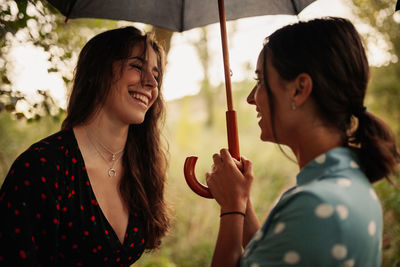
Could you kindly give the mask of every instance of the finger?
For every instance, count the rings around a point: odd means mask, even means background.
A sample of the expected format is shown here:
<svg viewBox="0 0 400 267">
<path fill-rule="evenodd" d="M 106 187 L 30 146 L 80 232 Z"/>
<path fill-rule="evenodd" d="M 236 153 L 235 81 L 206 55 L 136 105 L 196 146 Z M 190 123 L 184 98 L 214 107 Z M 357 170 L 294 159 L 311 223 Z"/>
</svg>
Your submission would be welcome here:
<svg viewBox="0 0 400 267">
<path fill-rule="evenodd" d="M 243 171 L 243 165 L 242 161 L 239 161 L 234 158 L 232 158 L 237 167 L 242 171 Z"/>
<path fill-rule="evenodd" d="M 233 161 L 229 151 L 227 150 L 229 149 L 221 149 L 220 152 L 221 156 L 221 160 L 224 162 L 232 162 L 233 164 Z"/>
<path fill-rule="evenodd" d="M 214 153 L 216 154 L 213 154 L 213 160 L 214 164 L 217 164 L 222 162 L 222 160 L 219 154 L 218 153 Z"/>
<path fill-rule="evenodd" d="M 216 172 L 217 169 L 214 163 L 211 167 L 211 171 L 214 172 Z"/>
<path fill-rule="evenodd" d="M 207 171 L 205 177 L 206 175 L 205 179 L 206 177 L 206 183 L 208 184 L 211 179 L 211 174 L 208 172 Z"/>
</svg>

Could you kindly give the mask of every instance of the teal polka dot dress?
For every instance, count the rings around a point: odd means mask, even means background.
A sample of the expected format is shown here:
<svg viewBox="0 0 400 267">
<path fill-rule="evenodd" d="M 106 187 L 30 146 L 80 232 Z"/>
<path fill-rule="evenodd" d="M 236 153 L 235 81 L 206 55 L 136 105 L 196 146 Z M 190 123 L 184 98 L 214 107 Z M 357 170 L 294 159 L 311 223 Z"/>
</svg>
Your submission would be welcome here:
<svg viewBox="0 0 400 267">
<path fill-rule="evenodd" d="M 305 166 L 297 176 L 297 185 L 283 194 L 263 225 L 246 247 L 241 258 L 241 266 L 259 267 L 264 266 L 341 266 L 345 267 L 362 266 L 381 266 L 382 223 L 382 209 L 377 196 L 366 176 L 360 169 L 357 157 L 350 149 L 341 147 L 333 149 L 319 156 Z"/>
</svg>

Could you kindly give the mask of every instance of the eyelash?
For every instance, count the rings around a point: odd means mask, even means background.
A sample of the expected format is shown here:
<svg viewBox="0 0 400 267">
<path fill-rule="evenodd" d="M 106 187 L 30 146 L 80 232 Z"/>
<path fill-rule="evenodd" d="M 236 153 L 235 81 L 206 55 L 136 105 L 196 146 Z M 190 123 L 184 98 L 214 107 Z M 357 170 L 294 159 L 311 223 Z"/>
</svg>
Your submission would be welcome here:
<svg viewBox="0 0 400 267">
<path fill-rule="evenodd" d="M 131 66 L 133 68 L 135 68 L 141 71 L 142 70 L 142 66 L 140 65 L 131 63 L 131 64 L 128 65 Z M 153 75 L 154 79 L 157 81 L 159 80 L 159 76 L 155 75 Z"/>
<path fill-rule="evenodd" d="M 130 63 L 132 64 L 128 64 L 133 68 L 136 68 L 140 70 L 142 69 L 142 66 L 141 65 Z"/>
</svg>

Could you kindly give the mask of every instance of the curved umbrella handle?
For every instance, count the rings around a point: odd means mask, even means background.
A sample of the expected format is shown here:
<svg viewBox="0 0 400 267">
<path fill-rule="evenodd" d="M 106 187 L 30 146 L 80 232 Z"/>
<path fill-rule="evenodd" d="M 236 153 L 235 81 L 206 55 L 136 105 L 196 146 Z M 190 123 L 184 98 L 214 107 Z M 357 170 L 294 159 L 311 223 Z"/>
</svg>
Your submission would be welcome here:
<svg viewBox="0 0 400 267">
<path fill-rule="evenodd" d="M 184 171 L 185 179 L 188 185 L 194 192 L 203 197 L 212 199 L 213 197 L 208 187 L 200 183 L 197 179 L 195 175 L 195 165 L 198 158 L 194 156 L 186 158 L 184 166 Z M 228 145 L 230 154 L 236 159 L 240 160 L 237 124 L 236 114 L 237 113 L 233 110 L 226 112 L 226 117 L 228 140 Z"/>
<path fill-rule="evenodd" d="M 188 185 L 194 192 L 203 197 L 206 198 L 212 199 L 213 197 L 208 187 L 204 185 L 198 181 L 195 175 L 195 165 L 197 161 L 198 157 L 192 156 L 186 158 L 184 166 L 184 173 L 186 181 Z"/>
</svg>

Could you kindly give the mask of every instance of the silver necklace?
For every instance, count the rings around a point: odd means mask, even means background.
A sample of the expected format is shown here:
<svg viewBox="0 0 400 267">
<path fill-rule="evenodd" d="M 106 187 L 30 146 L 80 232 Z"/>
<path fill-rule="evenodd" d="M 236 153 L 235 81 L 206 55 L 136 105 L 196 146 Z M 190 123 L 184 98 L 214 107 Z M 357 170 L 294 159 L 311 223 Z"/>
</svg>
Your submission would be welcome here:
<svg viewBox="0 0 400 267">
<path fill-rule="evenodd" d="M 108 170 L 107 173 L 109 177 L 113 177 L 117 175 L 116 170 L 114 167 L 114 166 L 122 156 L 123 154 L 124 149 L 121 149 L 121 150 L 117 152 L 113 152 L 104 145 L 98 140 L 95 138 L 92 139 L 95 141 L 102 146 L 101 147 L 111 154 L 111 165 Z M 86 127 L 84 127 L 86 134 L 90 142 L 97 152 L 103 159 L 106 163 L 109 163 L 109 159 L 108 161 L 103 154 L 93 142 L 91 137 Z"/>
</svg>

